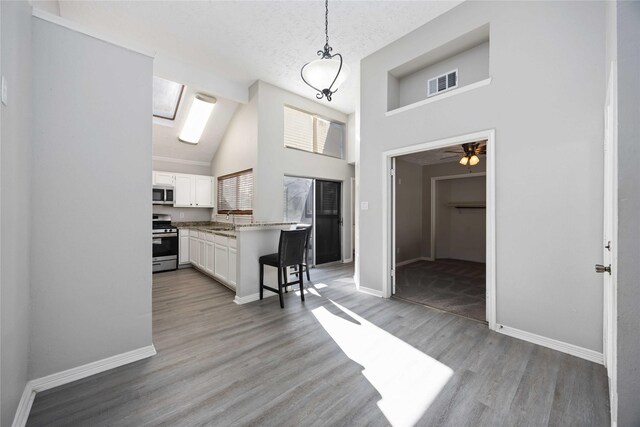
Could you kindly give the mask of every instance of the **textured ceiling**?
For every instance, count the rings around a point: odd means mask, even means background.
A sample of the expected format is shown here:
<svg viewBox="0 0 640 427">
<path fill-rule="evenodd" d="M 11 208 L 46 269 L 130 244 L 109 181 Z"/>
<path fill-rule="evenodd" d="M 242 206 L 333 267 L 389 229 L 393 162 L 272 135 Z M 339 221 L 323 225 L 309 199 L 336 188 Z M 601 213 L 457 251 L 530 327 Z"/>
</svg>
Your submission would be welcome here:
<svg viewBox="0 0 640 427">
<path fill-rule="evenodd" d="M 176 58 L 230 80 L 248 85 L 259 79 L 315 100 L 313 91 L 301 82 L 299 72 L 303 64 L 316 58 L 315 54 L 324 44 L 324 1 L 220 1 L 198 2 L 173 1 L 159 2 L 135 1 L 60 1 L 60 13 L 62 17 L 81 23 L 100 32 L 126 38 L 142 47 Z M 359 92 L 359 60 L 457 5 L 461 1 L 331 1 L 329 5 L 329 27 L 330 43 L 336 52 L 342 53 L 351 70 L 351 75 L 329 105 L 346 113 L 354 112 Z"/>
<path fill-rule="evenodd" d="M 182 128 L 190 107 L 198 88 L 187 87 L 174 122 L 154 119 L 153 132 L 153 156 L 157 156 L 177 159 L 210 162 L 222 139 L 229 123 L 238 105 L 237 103 L 222 98 L 218 98 L 200 141 L 198 144 L 183 143 L 178 140 L 178 136 Z"/>
</svg>

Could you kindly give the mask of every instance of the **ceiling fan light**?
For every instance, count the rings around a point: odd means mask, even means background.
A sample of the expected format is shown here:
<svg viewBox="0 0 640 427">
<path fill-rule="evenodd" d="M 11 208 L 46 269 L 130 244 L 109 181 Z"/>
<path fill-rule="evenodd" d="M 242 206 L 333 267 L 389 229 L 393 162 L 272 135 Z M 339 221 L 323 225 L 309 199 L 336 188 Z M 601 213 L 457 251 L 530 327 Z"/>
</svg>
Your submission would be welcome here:
<svg viewBox="0 0 640 427">
<path fill-rule="evenodd" d="M 466 166 L 468 164 L 469 160 L 470 159 L 466 156 L 464 156 L 460 159 L 459 163 L 462 165 Z"/>
<path fill-rule="evenodd" d="M 472 167 L 473 166 L 477 165 L 480 161 L 479 157 L 477 155 L 473 154 L 469 159 L 469 163 Z"/>
</svg>

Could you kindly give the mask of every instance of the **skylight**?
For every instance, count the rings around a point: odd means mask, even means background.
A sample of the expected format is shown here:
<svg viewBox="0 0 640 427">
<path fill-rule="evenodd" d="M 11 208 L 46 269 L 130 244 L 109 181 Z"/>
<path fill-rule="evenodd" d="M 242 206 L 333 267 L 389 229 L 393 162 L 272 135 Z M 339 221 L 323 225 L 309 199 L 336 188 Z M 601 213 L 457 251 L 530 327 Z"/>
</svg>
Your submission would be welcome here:
<svg viewBox="0 0 640 427">
<path fill-rule="evenodd" d="M 184 85 L 155 76 L 153 78 L 153 116 L 169 120 L 175 120 L 180 101 L 184 90 Z"/>
</svg>

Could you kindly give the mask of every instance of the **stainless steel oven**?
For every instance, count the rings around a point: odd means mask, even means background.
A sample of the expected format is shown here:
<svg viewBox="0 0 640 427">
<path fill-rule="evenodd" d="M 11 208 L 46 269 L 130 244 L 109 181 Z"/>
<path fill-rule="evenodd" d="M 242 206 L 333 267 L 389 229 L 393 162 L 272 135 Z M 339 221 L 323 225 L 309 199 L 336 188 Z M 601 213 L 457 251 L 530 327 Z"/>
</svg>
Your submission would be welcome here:
<svg viewBox="0 0 640 427">
<path fill-rule="evenodd" d="M 152 272 L 157 272 L 177 269 L 178 263 L 178 246 L 179 242 L 178 235 L 178 229 L 171 225 L 171 216 L 163 214 L 153 214 L 152 239 Z"/>
<path fill-rule="evenodd" d="M 152 204 L 169 205 L 174 205 L 174 196 L 175 192 L 173 187 L 169 186 L 153 186 L 152 193 Z"/>
</svg>

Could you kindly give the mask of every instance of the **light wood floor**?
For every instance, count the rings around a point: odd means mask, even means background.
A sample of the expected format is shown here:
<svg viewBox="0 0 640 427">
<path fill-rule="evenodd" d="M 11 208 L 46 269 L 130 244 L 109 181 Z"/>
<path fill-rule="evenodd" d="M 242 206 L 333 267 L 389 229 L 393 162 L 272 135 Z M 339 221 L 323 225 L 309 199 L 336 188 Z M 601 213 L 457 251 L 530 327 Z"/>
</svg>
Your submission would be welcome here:
<svg viewBox="0 0 640 427">
<path fill-rule="evenodd" d="M 486 326 L 471 320 L 399 300 L 378 298 L 355 292 L 351 278 L 350 265 L 311 270 L 313 284 L 304 304 L 294 292 L 286 295 L 284 311 L 279 308 L 277 297 L 241 306 L 232 303 L 233 292 L 192 269 L 154 275 L 153 308 L 154 343 L 159 353 L 154 357 L 36 395 L 28 426 L 190 426 L 213 425 L 225 426 L 380 425 L 406 425 L 399 418 L 412 411 L 419 426 L 519 426 L 606 426 L 610 423 L 606 375 L 603 367 L 568 355 L 489 331 Z M 446 383 L 439 393 L 435 386 L 444 378 Z M 394 378 L 385 378 L 384 368 L 388 367 Z M 425 390 L 435 390 L 433 400 Z M 398 389 L 403 380 L 408 386 Z"/>
</svg>

